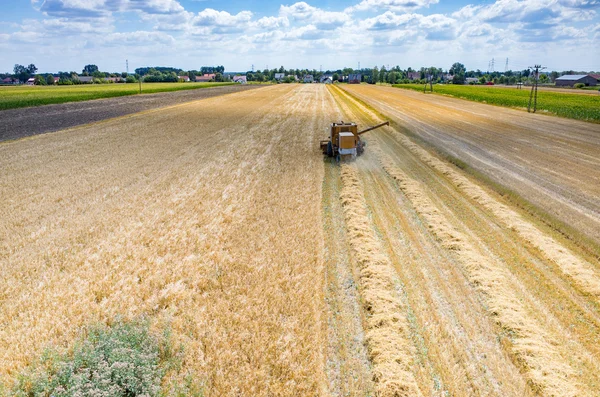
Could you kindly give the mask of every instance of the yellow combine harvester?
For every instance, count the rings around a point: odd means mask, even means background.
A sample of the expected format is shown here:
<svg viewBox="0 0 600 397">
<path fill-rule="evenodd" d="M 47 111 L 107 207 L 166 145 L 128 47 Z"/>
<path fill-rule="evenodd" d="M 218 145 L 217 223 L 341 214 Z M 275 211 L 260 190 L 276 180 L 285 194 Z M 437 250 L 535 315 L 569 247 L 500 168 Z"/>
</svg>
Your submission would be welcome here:
<svg viewBox="0 0 600 397">
<path fill-rule="evenodd" d="M 336 157 L 338 160 L 347 158 L 354 159 L 359 156 L 364 152 L 365 143 L 361 140 L 360 135 L 377 128 L 384 126 L 389 126 L 389 121 L 358 131 L 358 125 L 353 122 L 345 123 L 342 121 L 339 123 L 332 123 L 330 127 L 330 136 L 329 140 L 324 140 L 320 141 L 320 147 L 324 155 L 331 157 Z"/>
</svg>

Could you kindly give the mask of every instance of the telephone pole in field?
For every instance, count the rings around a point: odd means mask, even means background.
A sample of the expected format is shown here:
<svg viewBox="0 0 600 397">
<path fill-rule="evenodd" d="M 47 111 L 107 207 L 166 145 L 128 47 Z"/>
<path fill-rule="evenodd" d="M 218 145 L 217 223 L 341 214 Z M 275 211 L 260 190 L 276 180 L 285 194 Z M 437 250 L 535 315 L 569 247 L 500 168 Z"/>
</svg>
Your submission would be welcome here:
<svg viewBox="0 0 600 397">
<path fill-rule="evenodd" d="M 537 109 L 537 94 L 538 90 L 539 72 L 545 68 L 540 65 L 536 65 L 532 67 L 529 67 L 529 69 L 532 69 L 534 74 L 533 79 L 534 77 L 534 83 L 533 83 L 528 106 L 528 112 L 530 112 L 535 113 Z M 531 111 L 532 109 L 532 99 L 533 101 L 533 111 Z"/>
</svg>

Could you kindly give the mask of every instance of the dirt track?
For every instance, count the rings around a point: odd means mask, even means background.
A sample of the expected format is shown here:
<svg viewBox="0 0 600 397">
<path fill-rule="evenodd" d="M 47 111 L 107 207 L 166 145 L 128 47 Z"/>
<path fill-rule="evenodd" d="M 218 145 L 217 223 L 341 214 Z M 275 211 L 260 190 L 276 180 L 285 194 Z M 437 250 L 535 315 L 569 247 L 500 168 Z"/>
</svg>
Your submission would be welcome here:
<svg viewBox="0 0 600 397">
<path fill-rule="evenodd" d="M 524 198 L 566 224 L 570 225 L 600 244 L 600 125 L 541 115 L 434 95 L 428 95 L 389 87 L 357 86 L 348 85 L 347 89 L 441 151 L 461 160 L 496 182 L 516 192 Z"/>
<path fill-rule="evenodd" d="M 0 264 L 0 349 L 0 375 L 9 381 L 48 344 L 68 348 L 82 326 L 92 321 L 105 321 L 118 314 L 130 317 L 145 314 L 158 323 L 170 322 L 176 339 L 187 347 L 183 371 L 204 382 L 207 395 L 301 396 L 597 396 L 600 392 L 600 274 L 598 264 L 545 228 L 541 228 L 491 190 L 425 149 L 401 128 L 386 127 L 367 134 L 367 152 L 355 162 L 340 165 L 325 159 L 316 148 L 332 120 L 355 120 L 362 126 L 381 121 L 379 116 L 339 88 L 316 85 L 271 86 L 0 145 Z M 428 130 L 431 120 L 412 117 L 406 127 L 417 133 Z M 454 110 L 432 107 L 441 113 L 452 112 L 460 122 L 467 122 L 456 102 Z M 489 121 L 483 114 L 470 120 L 475 131 Z M 485 141 L 479 132 L 463 147 L 472 148 Z M 530 152 L 529 143 L 512 138 L 514 146 Z M 559 160 L 569 165 L 573 151 L 566 151 Z M 534 129 L 536 144 L 543 145 L 542 132 Z M 400 123 L 403 112 L 386 108 Z M 388 106 L 375 91 L 373 103 Z"/>
</svg>

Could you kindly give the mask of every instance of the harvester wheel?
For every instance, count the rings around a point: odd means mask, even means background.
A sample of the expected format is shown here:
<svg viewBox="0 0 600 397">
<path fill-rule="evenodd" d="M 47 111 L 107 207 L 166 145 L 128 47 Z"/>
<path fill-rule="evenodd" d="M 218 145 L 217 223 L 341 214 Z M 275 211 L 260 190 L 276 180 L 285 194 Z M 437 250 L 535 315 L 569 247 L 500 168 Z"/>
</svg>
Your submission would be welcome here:
<svg viewBox="0 0 600 397">
<path fill-rule="evenodd" d="M 364 145 L 362 141 L 358 141 L 357 146 L 357 155 L 359 156 L 363 154 L 364 150 Z"/>
<path fill-rule="evenodd" d="M 333 157 L 334 155 L 332 142 L 330 140 L 327 145 L 327 156 L 329 157 Z"/>
</svg>

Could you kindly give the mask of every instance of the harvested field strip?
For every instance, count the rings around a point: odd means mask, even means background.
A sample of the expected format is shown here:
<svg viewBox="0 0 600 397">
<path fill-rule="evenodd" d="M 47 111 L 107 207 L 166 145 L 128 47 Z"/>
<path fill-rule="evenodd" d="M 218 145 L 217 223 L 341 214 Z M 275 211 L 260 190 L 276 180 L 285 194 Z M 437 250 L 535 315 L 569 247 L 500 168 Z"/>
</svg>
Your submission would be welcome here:
<svg viewBox="0 0 600 397">
<path fill-rule="evenodd" d="M 424 162 L 444 175 L 458 188 L 475 201 L 495 215 L 505 226 L 514 230 L 526 241 L 538 249 L 546 257 L 557 264 L 563 272 L 574 280 L 575 284 L 579 286 L 581 290 L 600 299 L 600 272 L 590 263 L 578 257 L 551 237 L 546 235 L 516 212 L 493 198 L 486 192 L 450 166 L 436 158 L 404 136 L 398 134 L 397 139 L 406 147 Z"/>
<path fill-rule="evenodd" d="M 557 347 L 561 343 L 545 330 L 544 325 L 535 320 L 522 303 L 522 299 L 511 286 L 514 280 L 510 273 L 480 252 L 469 242 L 469 238 L 453 227 L 435 207 L 418 182 L 410 178 L 393 164 L 382 152 L 381 161 L 385 170 L 392 176 L 414 205 L 416 210 L 428 224 L 431 231 L 446 249 L 453 251 L 467 272 L 469 278 L 486 296 L 489 306 L 489 312 L 496 317 L 501 325 L 514 332 L 513 349 L 516 358 L 527 374 L 534 389 L 542 394 L 553 394 L 563 396 L 576 396 L 582 393 L 575 378 L 575 372 L 568 363 L 568 356 Z"/>
<path fill-rule="evenodd" d="M 391 117 L 397 129 L 441 153 L 504 195 L 508 195 L 512 203 L 524 209 L 552 228 L 564 234 L 579 247 L 600 256 L 600 125 L 538 115 L 435 95 L 423 95 L 419 93 L 387 87 L 361 86 L 348 85 L 344 89 Z"/>
<path fill-rule="evenodd" d="M 365 193 L 380 238 L 403 284 L 411 310 L 410 314 L 412 338 L 418 345 L 417 359 L 419 363 L 418 383 L 426 395 L 448 394 L 455 396 L 487 395 L 492 396 L 527 396 L 529 390 L 523 377 L 502 348 L 503 337 L 480 303 L 480 299 L 461 272 L 458 264 L 433 240 L 396 184 L 380 167 L 374 149 L 376 145 L 370 140 L 368 153 L 360 160 L 363 165 L 358 167 L 365 184 L 369 186 Z"/>
<path fill-rule="evenodd" d="M 397 277 L 387 257 L 383 255 L 377 239 L 371 227 L 357 171 L 350 165 L 342 165 L 341 175 L 343 184 L 341 196 L 350 242 L 359 267 L 360 290 L 367 316 L 366 321 L 367 326 L 366 337 L 370 357 L 373 364 L 373 376 L 376 383 L 375 388 L 378 396 L 418 396 L 422 393 L 416 384 L 413 371 L 414 353 L 407 321 L 407 308 L 402 306 L 402 300 L 398 295 L 395 284 Z"/>
<path fill-rule="evenodd" d="M 2 144 L 0 152 L 0 271 L 0 377 L 8 386 L 25 365 L 40 356 L 47 345 L 66 350 L 84 325 L 121 315 L 127 319 L 146 314 L 152 321 L 170 323 L 175 344 L 182 343 L 186 348 L 181 372 L 203 383 L 206 396 L 314 396 L 326 394 L 323 306 L 324 281 L 321 194 L 323 171 L 321 157 L 314 154 L 322 129 L 332 118 L 335 105 L 324 87 L 279 85 L 215 98 L 148 114 Z"/>
<path fill-rule="evenodd" d="M 323 185 L 323 209 L 325 248 L 324 258 L 327 276 L 327 284 L 325 293 L 327 322 L 324 334 L 328 335 L 327 371 L 330 394 L 337 396 L 362 397 L 373 395 L 373 383 L 362 323 L 363 315 L 359 293 L 354 272 L 356 265 L 351 258 L 351 250 L 348 241 L 340 198 L 342 185 L 339 168 L 336 164 L 326 163 Z"/>
<path fill-rule="evenodd" d="M 526 382 L 503 347 L 507 340 L 506 334 L 488 316 L 480 297 L 459 269 L 454 259 L 433 240 L 396 184 L 382 169 L 376 155 L 377 144 L 380 136 L 386 136 L 388 128 L 366 135 L 369 142 L 368 150 L 356 163 L 364 188 L 365 197 L 372 221 L 385 253 L 390 259 L 403 284 L 404 298 L 409 309 L 409 323 L 412 339 L 416 346 L 417 382 L 424 395 L 438 395 L 471 396 L 476 395 L 524 397 L 531 394 Z M 381 121 L 377 115 L 365 108 L 341 91 L 332 89 L 340 106 L 344 111 L 344 119 L 350 119 L 362 125 L 371 125 Z M 389 145 L 394 142 L 381 141 L 397 155 L 396 160 L 404 161 L 414 156 Z M 413 171 L 414 165 L 409 163 L 408 167 Z"/>
</svg>

